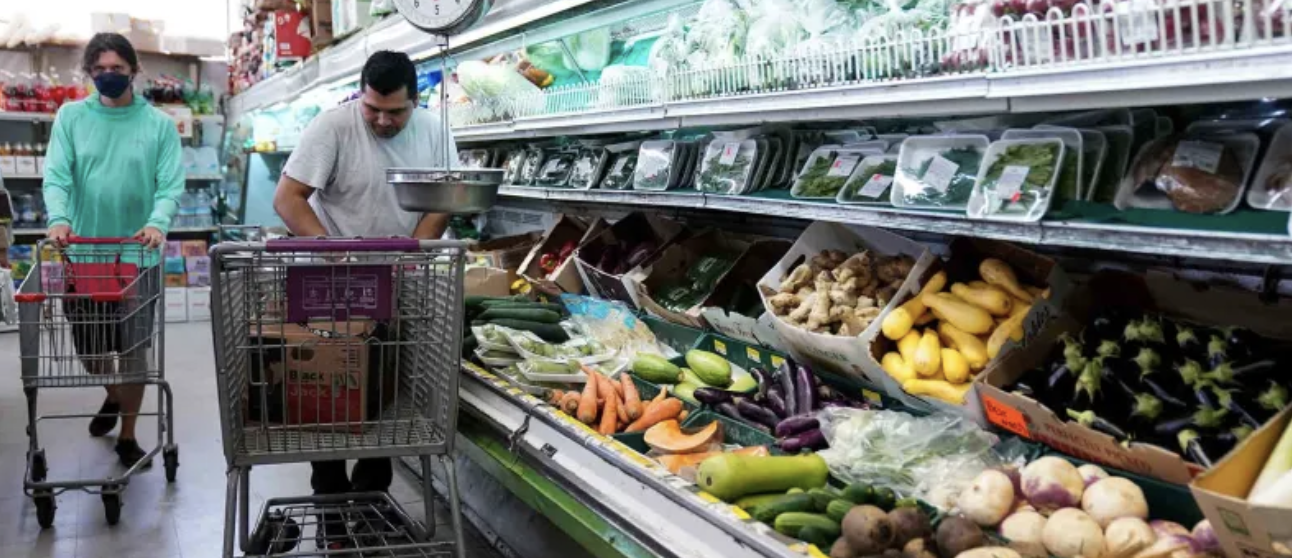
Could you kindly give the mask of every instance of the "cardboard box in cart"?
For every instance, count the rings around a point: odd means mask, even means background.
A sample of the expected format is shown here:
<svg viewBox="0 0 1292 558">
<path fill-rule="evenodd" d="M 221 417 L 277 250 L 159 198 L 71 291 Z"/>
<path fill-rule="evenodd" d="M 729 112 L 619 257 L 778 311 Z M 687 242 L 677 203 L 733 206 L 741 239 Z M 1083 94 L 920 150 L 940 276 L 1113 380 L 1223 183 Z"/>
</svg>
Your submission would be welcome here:
<svg viewBox="0 0 1292 558">
<path fill-rule="evenodd" d="M 1001 357 L 979 376 L 975 386 L 988 421 L 1028 439 L 1043 443 L 1070 455 L 1176 484 L 1187 484 L 1202 470 L 1173 451 L 1146 444 L 1132 443 L 1124 445 L 1107 435 L 1060 417 L 1037 401 L 1008 391 L 1007 387 L 1025 373 L 1048 362 L 1062 333 L 1079 334 L 1094 308 L 1114 306 L 1133 307 L 1162 313 L 1186 322 L 1245 327 L 1263 336 L 1280 339 L 1292 339 L 1292 302 L 1282 300 L 1274 304 L 1264 304 L 1253 292 L 1222 288 L 1200 289 L 1192 283 L 1178 279 L 1165 272 L 1151 271 L 1141 275 L 1117 272 L 1098 273 L 1086 284 L 1075 287 L 1062 304 L 1062 310 L 1045 304 L 1033 310 L 1051 313 L 1048 325 L 1022 346 Z"/>
<path fill-rule="evenodd" d="M 629 214 L 579 247 L 574 255 L 579 272 L 589 293 L 604 299 L 621 301 L 636 309 L 640 307 L 632 282 L 642 280 L 641 267 L 654 261 L 667 245 L 682 238 L 687 230 L 680 223 L 652 215 L 637 212 Z M 613 245 L 636 244 L 645 241 L 653 242 L 656 248 L 639 264 L 621 274 L 614 274 L 597 268 L 596 264 L 608 247 Z M 626 259 L 631 255 L 626 253 L 619 256 Z"/>
<path fill-rule="evenodd" d="M 641 269 L 641 279 L 633 282 L 632 286 L 643 310 L 672 322 L 703 330 L 707 326 L 701 316 L 702 301 L 684 311 L 670 310 L 656 299 L 669 287 L 686 278 L 689 270 L 693 269 L 703 256 L 723 256 L 731 259 L 733 266 L 749 248 L 752 239 L 714 229 L 710 229 L 668 246 L 661 253 L 653 262 Z M 720 274 L 714 282 L 715 286 L 730 273 L 730 268 Z"/>
<path fill-rule="evenodd" d="M 944 291 L 949 291 L 952 284 L 980 280 L 979 266 L 984 259 L 997 258 L 1010 266 L 1021 283 L 1050 290 L 1049 305 L 1061 304 L 1071 290 L 1071 281 L 1055 261 L 1013 244 L 994 240 L 957 237 L 949 245 L 949 257 L 945 260 L 936 260 L 918 274 L 918 279 L 896 295 L 898 305 L 905 303 L 918 293 L 921 287 L 939 271 L 946 271 L 948 278 Z M 928 411 L 936 410 L 961 414 L 984 426 L 988 424 L 975 389 L 966 394 L 964 405 L 957 406 L 934 398 L 907 394 L 898 381 L 882 371 L 880 364 L 885 353 L 897 350 L 896 343 L 877 333 L 871 340 L 867 365 L 880 371 L 884 392 L 911 407 Z M 1044 308 L 1034 308 L 1024 322 L 1024 337 L 1019 343 L 1009 339 L 995 359 L 1000 359 L 1015 347 L 1027 344 L 1040 333 L 1053 313 Z M 993 361 L 978 375 L 982 375 L 991 369 Z"/>
<path fill-rule="evenodd" d="M 782 280 L 798 265 L 825 250 L 839 250 L 850 256 L 864 250 L 887 256 L 907 255 L 915 259 L 915 264 L 898 293 L 909 289 L 917 276 L 932 263 L 935 257 L 924 245 L 898 235 L 876 228 L 816 221 L 806 229 L 780 261 L 763 275 L 758 285 L 765 309 L 772 314 L 768 299 L 774 295 Z M 776 331 L 793 357 L 816 368 L 823 368 L 835 373 L 881 385 L 884 373 L 876 367 L 867 366 L 870 341 L 878 331 L 881 319 L 876 319 L 861 335 L 850 337 L 813 333 L 790 324 L 782 318 L 772 315 L 771 318 Z M 891 300 L 884 311 L 894 306 Z"/>
<path fill-rule="evenodd" d="M 1225 556 L 1251 558 L 1273 558 L 1292 554 L 1292 505 L 1282 507 L 1252 504 L 1246 500 L 1252 487 L 1282 434 L 1292 420 L 1292 409 L 1286 409 L 1238 445 L 1228 456 L 1190 484 L 1190 488 L 1197 503 L 1211 524 L 1224 551 Z"/>
<path fill-rule="evenodd" d="M 568 243 L 573 243 L 576 249 L 593 237 L 601 233 L 608 225 L 602 218 L 594 217 L 588 224 L 571 215 L 561 215 L 535 246 L 530 251 L 519 267 L 519 274 L 527 280 L 536 290 L 551 296 L 557 296 L 563 293 L 582 294 L 585 288 L 573 254 L 549 273 L 542 271 L 541 262 L 543 254 L 558 253 Z"/>
</svg>

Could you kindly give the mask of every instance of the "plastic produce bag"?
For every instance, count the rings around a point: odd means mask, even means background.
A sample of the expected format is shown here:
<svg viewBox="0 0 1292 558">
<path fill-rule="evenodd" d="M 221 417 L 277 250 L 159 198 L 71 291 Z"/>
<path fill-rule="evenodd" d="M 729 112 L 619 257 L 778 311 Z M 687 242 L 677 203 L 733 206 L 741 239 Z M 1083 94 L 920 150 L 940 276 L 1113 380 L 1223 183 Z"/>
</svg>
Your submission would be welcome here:
<svg viewBox="0 0 1292 558">
<path fill-rule="evenodd" d="M 959 416 L 943 414 L 919 417 L 900 412 L 833 408 L 818 411 L 817 417 L 830 447 L 818 452 L 835 476 L 848 482 L 860 482 L 889 487 L 903 496 L 920 498 L 945 510 L 953 507 L 955 498 L 983 469 L 1004 464 L 992 449 L 999 439 Z"/>
<path fill-rule="evenodd" d="M 510 66 L 488 64 L 478 61 L 465 61 L 457 67 L 458 82 L 469 98 L 495 118 L 515 117 L 507 111 L 515 110 L 524 115 L 535 113 L 542 106 L 543 98 L 539 95 L 540 89 Z M 501 103 L 501 99 L 510 99 L 509 103 Z"/>
<path fill-rule="evenodd" d="M 562 294 L 560 300 L 570 314 L 569 320 L 586 336 L 615 351 L 622 356 L 630 358 L 640 353 L 660 354 L 667 358 L 678 356 L 677 352 L 663 343 L 659 343 L 654 334 L 645 323 L 636 318 L 632 310 L 621 303 L 578 295 Z"/>
<path fill-rule="evenodd" d="M 659 75 L 663 75 L 672 70 L 682 69 L 688 50 L 686 46 L 686 31 L 682 19 L 676 14 L 671 14 L 665 29 L 651 47 L 647 65 L 652 71 Z"/>
<path fill-rule="evenodd" d="M 608 27 L 602 27 L 562 39 L 565 43 L 572 58 L 568 55 L 564 56 L 563 63 L 566 68 L 573 69 L 577 68 L 589 72 L 598 72 L 610 63 L 612 38 Z"/>
<path fill-rule="evenodd" d="M 747 37 L 746 55 L 755 57 L 772 58 L 783 56 L 791 53 L 796 45 L 808 37 L 807 31 L 803 28 L 798 19 L 786 15 L 794 13 L 795 7 L 790 0 L 764 0 L 754 5 Z"/>
<path fill-rule="evenodd" d="M 654 86 L 651 69 L 645 67 L 616 65 L 612 65 L 607 67 L 602 71 L 598 96 L 596 103 L 597 108 L 610 108 L 643 104 L 651 101 L 654 97 L 652 90 Z"/>
</svg>

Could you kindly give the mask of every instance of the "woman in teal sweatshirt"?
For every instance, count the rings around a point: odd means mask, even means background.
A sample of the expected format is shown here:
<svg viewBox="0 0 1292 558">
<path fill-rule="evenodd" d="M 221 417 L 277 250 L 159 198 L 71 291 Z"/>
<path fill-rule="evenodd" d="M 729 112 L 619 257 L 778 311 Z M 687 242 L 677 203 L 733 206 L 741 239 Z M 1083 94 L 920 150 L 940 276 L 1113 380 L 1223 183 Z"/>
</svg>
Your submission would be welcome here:
<svg viewBox="0 0 1292 558">
<path fill-rule="evenodd" d="M 152 249 L 162 245 L 185 186 L 179 134 L 171 118 L 131 91 L 131 83 L 139 71 L 138 57 L 131 44 L 120 34 L 100 33 L 88 42 L 82 62 L 83 70 L 94 79 L 97 93 L 82 101 L 66 104 L 60 109 L 53 124 L 44 173 L 43 191 L 49 226 L 48 238 L 62 247 L 70 237 L 135 237 Z M 70 323 L 73 343 L 89 374 L 122 374 L 147 372 L 147 347 L 133 331 L 139 326 L 151 329 L 153 323 L 127 324 L 103 316 L 123 314 L 120 303 L 99 303 L 68 297 L 63 306 Z M 135 433 L 136 418 L 142 402 L 144 383 L 107 385 L 107 398 L 88 428 L 92 436 L 106 436 L 122 418 L 116 449 L 122 463 L 129 468 L 149 454 L 139 446 Z M 142 290 L 158 291 L 161 285 L 143 285 Z M 115 353 L 118 363 L 101 357 Z M 148 309 L 142 309 L 134 315 L 153 315 Z"/>
</svg>

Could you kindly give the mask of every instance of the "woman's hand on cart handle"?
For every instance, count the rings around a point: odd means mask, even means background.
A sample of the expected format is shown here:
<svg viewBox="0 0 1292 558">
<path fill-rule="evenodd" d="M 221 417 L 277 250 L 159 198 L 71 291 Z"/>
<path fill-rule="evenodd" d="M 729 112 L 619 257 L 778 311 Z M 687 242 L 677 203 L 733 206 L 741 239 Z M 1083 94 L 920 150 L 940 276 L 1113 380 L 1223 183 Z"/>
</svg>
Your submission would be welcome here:
<svg viewBox="0 0 1292 558">
<path fill-rule="evenodd" d="M 68 241 L 72 234 L 70 226 L 66 224 L 56 224 L 48 228 L 47 234 L 47 238 L 60 248 L 68 246 Z"/>
<path fill-rule="evenodd" d="M 150 249 L 154 249 L 162 245 L 165 241 L 165 236 L 159 229 L 149 226 L 142 229 L 134 235 L 135 239 L 141 242 Z"/>
</svg>

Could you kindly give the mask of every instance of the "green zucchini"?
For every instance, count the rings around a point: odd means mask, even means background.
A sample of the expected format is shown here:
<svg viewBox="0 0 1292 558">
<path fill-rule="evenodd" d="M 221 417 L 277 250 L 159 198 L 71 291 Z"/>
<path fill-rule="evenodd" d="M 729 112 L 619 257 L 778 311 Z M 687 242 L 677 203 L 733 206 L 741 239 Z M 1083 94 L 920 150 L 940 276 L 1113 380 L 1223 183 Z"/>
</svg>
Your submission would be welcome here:
<svg viewBox="0 0 1292 558">
<path fill-rule="evenodd" d="M 829 503 L 839 497 L 839 495 L 821 488 L 811 488 L 806 493 L 813 498 L 813 511 L 820 513 L 824 513 Z"/>
<path fill-rule="evenodd" d="M 827 516 L 820 514 L 800 512 L 787 512 L 778 515 L 773 523 L 776 531 L 786 536 L 798 538 L 802 530 L 809 527 L 820 530 L 828 536 L 837 538 L 840 533 L 840 524 L 836 522 Z"/>
<path fill-rule="evenodd" d="M 564 306 L 560 304 L 532 302 L 525 302 L 504 301 L 483 305 L 487 309 L 500 309 L 504 308 L 513 309 L 534 309 L 549 310 L 560 314 L 565 312 Z"/>
<path fill-rule="evenodd" d="M 858 504 L 844 499 L 837 499 L 831 501 L 827 506 L 825 513 L 829 517 L 834 520 L 841 522 L 848 512 Z"/>
<path fill-rule="evenodd" d="M 893 490 L 887 487 L 879 487 L 874 489 L 874 501 L 871 503 L 885 512 L 891 511 L 895 506 L 897 498 Z"/>
<path fill-rule="evenodd" d="M 490 308 L 479 315 L 478 319 L 489 321 L 500 319 L 518 320 L 542 323 L 553 324 L 558 323 L 561 318 L 561 314 L 549 310 L 539 309 L 501 308 Z"/>
<path fill-rule="evenodd" d="M 733 504 L 751 513 L 754 508 L 781 498 L 785 494 L 777 493 L 765 493 L 763 494 L 755 494 L 742 497 L 735 501 Z"/>
<path fill-rule="evenodd" d="M 843 498 L 859 505 L 868 504 L 873 504 L 875 500 L 875 493 L 874 488 L 869 485 L 861 483 L 854 483 L 845 488 L 843 492 Z"/>
<path fill-rule="evenodd" d="M 812 497 L 805 493 L 783 495 L 776 500 L 759 505 L 752 515 L 760 522 L 771 524 L 781 514 L 792 512 L 807 512 L 812 509 L 813 501 Z"/>
<path fill-rule="evenodd" d="M 796 538 L 808 543 L 815 545 L 819 550 L 825 551 L 829 551 L 834 543 L 839 538 L 839 532 L 834 532 L 833 535 L 830 531 L 814 526 L 805 526 L 799 532 Z"/>
<path fill-rule="evenodd" d="M 568 333 L 560 326 L 556 324 L 535 322 L 526 320 L 500 318 L 484 322 L 495 325 L 525 331 L 529 331 L 546 341 L 554 343 L 562 343 L 569 340 Z"/>
</svg>

